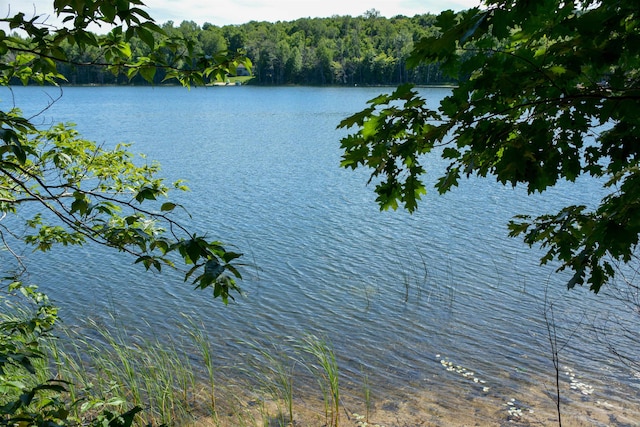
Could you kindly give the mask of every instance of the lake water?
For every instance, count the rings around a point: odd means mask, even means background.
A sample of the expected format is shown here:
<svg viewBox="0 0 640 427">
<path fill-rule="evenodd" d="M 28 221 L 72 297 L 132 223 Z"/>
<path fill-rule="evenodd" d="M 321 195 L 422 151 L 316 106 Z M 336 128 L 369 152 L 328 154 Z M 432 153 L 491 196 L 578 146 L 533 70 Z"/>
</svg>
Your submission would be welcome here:
<svg viewBox="0 0 640 427">
<path fill-rule="evenodd" d="M 372 188 L 366 186 L 368 172 L 341 170 L 339 140 L 346 132 L 335 129 L 341 119 L 365 107 L 365 102 L 386 89 L 376 88 L 305 88 L 218 87 L 187 90 L 175 87 L 64 87 L 62 98 L 36 118 L 44 125 L 72 120 L 85 137 L 109 145 L 118 142 L 134 142 L 132 149 L 160 162 L 168 179 L 186 178 L 191 191 L 177 196 L 193 216 L 188 226 L 235 245 L 250 265 L 241 284 L 247 295 L 226 308 L 207 292 L 194 292 L 177 273 L 153 274 L 131 264 L 131 259 L 96 248 L 68 248 L 33 257 L 31 278 L 60 303 L 66 324 L 74 325 L 87 318 L 105 321 L 114 312 L 122 323 L 158 336 L 176 337 L 185 312 L 204 324 L 221 364 L 232 366 L 246 349 L 243 340 L 282 342 L 309 333 L 325 337 L 333 344 L 346 381 L 357 383 L 365 371 L 374 390 L 383 390 L 386 396 L 416 395 L 427 389 L 435 399 L 474 400 L 497 408 L 513 397 L 533 408 L 535 397 L 554 387 L 554 374 L 544 315 L 545 297 L 552 302 L 561 345 L 560 361 L 595 390 L 589 396 L 567 388 L 567 401 L 581 412 L 610 401 L 618 415 L 638 397 L 639 376 L 610 352 L 607 344 L 615 340 L 618 352 L 637 357 L 636 321 L 613 297 L 591 294 L 585 289 L 565 290 L 566 275 L 554 273 L 554 266 L 539 267 L 540 252 L 508 237 L 506 224 L 514 214 L 548 212 L 570 203 L 593 205 L 602 191 L 597 182 L 582 180 L 575 184 L 562 184 L 542 196 L 528 197 L 525 191 L 501 186 L 491 179 L 469 179 L 444 197 L 431 190 L 415 214 L 379 211 Z M 60 93 L 54 88 L 22 87 L 0 93 L 4 109 L 14 101 L 29 115 L 37 113 Z M 442 365 L 441 359 L 465 367 L 486 383 L 475 383 Z M 448 89 L 421 89 L 434 106 Z M 434 157 L 431 182 L 443 165 Z M 632 331 L 617 330 L 622 321 L 631 321 Z M 538 396 L 538 400 L 553 406 L 551 398 Z M 570 380 L 563 370 L 562 381 L 568 386 Z M 612 335 L 603 336 L 603 325 Z"/>
</svg>

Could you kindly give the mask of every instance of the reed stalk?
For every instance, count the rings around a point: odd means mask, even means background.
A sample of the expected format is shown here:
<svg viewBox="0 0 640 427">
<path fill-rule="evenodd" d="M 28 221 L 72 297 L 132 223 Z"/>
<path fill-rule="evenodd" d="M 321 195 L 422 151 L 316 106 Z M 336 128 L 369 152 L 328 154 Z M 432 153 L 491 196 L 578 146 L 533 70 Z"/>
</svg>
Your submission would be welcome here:
<svg viewBox="0 0 640 427">
<path fill-rule="evenodd" d="M 318 383 L 323 393 L 325 404 L 325 414 L 327 421 L 332 427 L 339 427 L 340 392 L 339 385 L 339 370 L 333 349 L 329 343 L 325 340 L 312 335 L 307 335 L 302 339 L 301 350 L 313 357 L 315 363 L 309 367 L 312 373 L 316 375 Z"/>
<path fill-rule="evenodd" d="M 287 361 L 296 362 L 289 357 L 280 349 L 271 342 L 270 349 L 256 342 L 249 342 L 248 345 L 254 352 L 256 356 L 251 362 L 253 377 L 256 377 L 262 388 L 269 394 L 276 404 L 278 409 L 278 418 L 280 426 L 294 425 L 293 395 L 294 391 L 293 384 L 293 372 L 296 364 L 287 365 Z"/>
<path fill-rule="evenodd" d="M 365 422 L 368 423 L 372 408 L 371 391 L 369 380 L 367 373 L 363 371 L 363 394 L 365 405 Z"/>
<path fill-rule="evenodd" d="M 187 318 L 190 327 L 189 330 L 189 334 L 193 342 L 199 350 L 205 367 L 207 372 L 208 384 L 209 391 L 208 396 L 208 404 L 211 416 L 216 423 L 218 422 L 218 418 L 216 400 L 216 389 L 215 372 L 212 353 L 210 344 L 203 332 L 205 329 L 203 325 L 196 325 L 192 318 Z"/>
</svg>

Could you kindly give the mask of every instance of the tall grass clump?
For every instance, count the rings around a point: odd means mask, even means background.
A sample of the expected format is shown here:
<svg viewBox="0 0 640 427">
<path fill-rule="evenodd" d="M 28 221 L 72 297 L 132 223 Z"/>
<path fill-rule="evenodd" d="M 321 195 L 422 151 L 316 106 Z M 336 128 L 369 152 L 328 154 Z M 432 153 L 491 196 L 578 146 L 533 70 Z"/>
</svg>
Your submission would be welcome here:
<svg viewBox="0 0 640 427">
<path fill-rule="evenodd" d="M 192 319 L 188 318 L 187 319 L 189 326 L 189 334 L 193 342 L 199 350 L 202 361 L 206 369 L 208 384 L 208 396 L 207 400 L 210 414 L 215 422 L 217 423 L 216 388 L 215 372 L 211 347 L 208 339 L 203 332 L 205 329 L 204 325 L 197 325 Z"/>
<path fill-rule="evenodd" d="M 372 404 L 371 389 L 369 381 L 369 378 L 367 374 L 363 369 L 362 373 L 363 377 L 363 395 L 365 406 L 365 422 L 369 423 L 369 419 L 372 409 Z"/>
<path fill-rule="evenodd" d="M 56 307 L 50 304 L 48 298 L 37 290 L 36 286 L 23 286 L 21 282 L 14 281 L 7 286 L 7 293 L 0 296 L 0 426 L 56 426 L 60 425 L 113 426 L 130 427 L 141 408 L 136 407 L 126 410 L 120 410 L 130 404 L 120 399 L 78 399 L 68 392 L 70 383 L 60 375 L 54 374 L 51 370 L 61 366 L 53 332 L 55 324 L 58 319 Z M 15 297 L 21 295 L 25 297 L 27 301 L 15 301 Z M 51 363 L 51 357 L 58 358 L 56 363 Z"/>
<path fill-rule="evenodd" d="M 199 375 L 203 368 L 194 364 L 182 349 L 187 344 L 156 338 L 144 339 L 120 326 L 110 328 L 89 320 L 85 326 L 93 333 L 89 337 L 69 329 L 63 345 L 49 344 L 49 351 L 55 361 L 56 375 L 70 382 L 71 397 L 89 402 L 96 398 L 112 402 L 120 402 L 144 408 L 141 425 L 179 425 L 193 419 L 204 412 L 215 419 L 215 399 L 213 395 L 213 369 L 210 351 L 204 347 L 205 338 L 196 331 L 192 337 L 203 355 L 205 368 L 209 370 L 210 391 L 205 399 L 200 392 L 203 382 Z"/>
<path fill-rule="evenodd" d="M 49 363 L 44 362 L 37 370 L 42 373 L 40 381 L 56 378 L 64 379 L 70 402 L 80 402 L 70 407 L 74 419 L 89 419 L 107 407 L 116 414 L 138 410 L 134 425 L 140 426 L 233 427 L 261 425 L 267 427 L 292 427 L 313 418 L 327 427 L 339 427 L 342 406 L 338 363 L 332 345 L 326 340 L 313 335 L 261 342 L 240 342 L 248 353 L 247 363 L 219 372 L 223 367 L 217 366 L 204 327 L 188 319 L 176 328 L 183 328 L 184 341 L 154 336 L 147 338 L 154 327 L 148 325 L 144 330 L 131 329 L 121 324 L 112 315 L 111 322 L 104 323 L 91 320 L 73 328 L 61 328 L 62 338 L 48 340 L 45 345 Z M 324 424 L 320 419 L 321 415 L 304 405 L 304 397 L 315 395 L 321 392 L 324 409 Z M 366 420 L 370 416 L 371 406 L 368 378 L 364 378 Z M 300 408 L 294 408 L 294 396 L 300 392 Z M 217 374 L 226 379 L 222 386 L 216 385 Z M 318 384 L 313 391 L 305 389 L 308 384 Z M 301 391 L 294 389 L 294 383 L 305 388 Z M 217 392 L 222 398 L 218 403 Z M 298 374 L 301 380 L 294 382 Z"/>
<path fill-rule="evenodd" d="M 282 427 L 294 425 L 293 397 L 294 393 L 293 382 L 295 365 L 296 361 L 274 343 L 267 345 L 262 345 L 256 342 L 244 342 L 252 351 L 253 357 L 249 359 L 249 377 L 257 381 L 262 390 L 266 392 L 276 405 L 277 409 L 277 424 Z M 263 423 L 269 424 L 270 417 L 267 406 L 263 405 Z"/>
<path fill-rule="evenodd" d="M 315 377 L 323 394 L 325 409 L 325 416 L 327 424 L 334 427 L 338 427 L 339 423 L 340 394 L 339 383 L 339 370 L 334 351 L 331 345 L 325 340 L 314 335 L 308 335 L 301 339 L 300 350 L 304 353 L 311 356 L 312 362 L 306 365 Z"/>
</svg>

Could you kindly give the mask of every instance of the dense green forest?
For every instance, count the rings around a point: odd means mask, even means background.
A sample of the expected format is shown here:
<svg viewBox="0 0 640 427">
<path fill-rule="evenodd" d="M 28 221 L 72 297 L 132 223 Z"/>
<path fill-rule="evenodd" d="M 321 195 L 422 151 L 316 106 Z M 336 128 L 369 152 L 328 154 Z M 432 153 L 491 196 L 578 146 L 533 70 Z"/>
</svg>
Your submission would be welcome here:
<svg viewBox="0 0 640 427">
<path fill-rule="evenodd" d="M 191 43 L 195 53 L 213 54 L 222 51 L 244 51 L 253 64 L 251 83 L 265 85 L 299 84 L 304 85 L 395 85 L 408 82 L 419 84 L 438 84 L 447 82 L 436 64 L 423 65 L 410 69 L 406 66 L 406 60 L 417 41 L 426 36 L 434 35 L 435 15 L 398 16 L 391 18 L 382 17 L 376 10 L 371 10 L 358 17 L 344 16 L 334 16 L 330 18 L 302 18 L 294 21 L 273 23 L 252 21 L 241 25 L 229 25 L 221 27 L 205 23 L 202 27 L 192 21 L 184 21 L 178 25 L 171 21 L 160 25 L 168 36 L 181 35 Z M 62 46 L 70 59 L 78 65 L 60 64 L 59 69 L 71 84 L 99 84 L 130 83 L 124 73 L 114 75 L 100 65 L 103 53 L 90 49 L 79 49 L 77 45 L 66 44 Z M 149 49 L 147 44 L 135 37 L 130 44 L 133 58 L 149 55 Z M 154 83 L 162 83 L 163 73 L 158 72 L 154 79 Z M 148 84 L 138 75 L 131 83 L 137 84 Z M 166 55 L 173 54 L 167 50 Z"/>
</svg>

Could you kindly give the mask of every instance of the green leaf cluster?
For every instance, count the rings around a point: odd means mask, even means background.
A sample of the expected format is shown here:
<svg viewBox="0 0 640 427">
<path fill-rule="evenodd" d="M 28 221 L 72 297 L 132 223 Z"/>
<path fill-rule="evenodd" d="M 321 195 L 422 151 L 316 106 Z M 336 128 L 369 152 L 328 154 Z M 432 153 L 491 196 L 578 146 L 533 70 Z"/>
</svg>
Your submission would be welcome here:
<svg viewBox="0 0 640 427">
<path fill-rule="evenodd" d="M 635 259 L 640 229 L 638 178 L 638 164 L 640 152 L 640 15 L 635 1 L 560 1 L 488 0 L 483 7 L 456 13 L 445 11 L 435 20 L 440 33 L 417 42 L 408 61 L 412 65 L 438 62 L 443 71 L 460 82 L 435 110 L 427 109 L 417 93 L 404 88 L 390 96 L 371 100 L 369 108 L 342 121 L 340 127 L 356 127 L 357 132 L 342 139 L 344 167 L 363 165 L 372 168 L 372 177 L 382 176 L 376 188 L 382 208 L 402 204 L 412 212 L 416 207 L 416 188 L 429 157 L 424 155 L 436 146 L 447 163 L 446 173 L 437 180 L 436 189 L 441 193 L 448 191 L 464 176 L 492 176 L 503 185 L 524 185 L 530 193 L 543 192 L 563 180 L 573 181 L 585 174 L 604 180 L 609 193 L 594 210 L 588 210 L 583 206 L 568 206 L 557 213 L 533 218 L 521 216 L 510 224 L 511 235 L 522 235 L 529 245 L 539 244 L 548 251 L 541 262 L 560 261 L 560 269 L 574 271 L 568 286 L 587 284 L 595 293 L 614 276 L 616 263 Z"/>
</svg>

